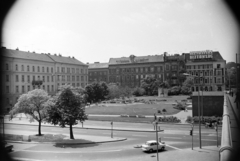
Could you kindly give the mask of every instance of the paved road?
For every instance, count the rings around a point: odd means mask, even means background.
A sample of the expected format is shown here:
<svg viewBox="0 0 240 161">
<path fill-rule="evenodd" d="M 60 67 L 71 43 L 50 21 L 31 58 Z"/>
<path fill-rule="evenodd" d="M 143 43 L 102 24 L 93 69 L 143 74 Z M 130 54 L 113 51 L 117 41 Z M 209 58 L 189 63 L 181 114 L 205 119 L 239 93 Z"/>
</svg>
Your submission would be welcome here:
<svg viewBox="0 0 240 161">
<path fill-rule="evenodd" d="M 144 153 L 138 148 L 134 148 L 134 146 L 139 145 L 143 143 L 148 140 L 151 140 L 156 138 L 155 132 L 144 132 L 122 131 L 114 131 L 114 137 L 125 137 L 128 139 L 125 141 L 112 143 L 96 144 L 82 145 L 78 145 L 58 146 L 51 144 L 22 144 L 14 143 L 14 151 L 9 154 L 15 158 L 26 158 L 36 160 L 94 160 L 134 160 L 139 160 L 140 158 L 146 160 L 152 159 L 157 153 Z M 189 125 L 176 125 L 170 126 L 164 125 L 166 126 L 161 128 L 168 128 L 168 131 L 159 133 L 159 135 L 163 141 L 165 141 L 167 145 L 166 150 L 159 153 L 159 155 L 173 151 L 185 150 L 187 148 L 191 148 L 192 143 L 191 136 L 189 136 Z M 212 146 L 216 146 L 216 132 L 212 129 L 202 129 L 203 132 L 202 137 L 202 147 Z M 74 128 L 74 134 L 97 136 L 111 136 L 110 130 L 98 130 L 88 129 Z M 29 131 L 37 131 L 37 126 L 25 125 L 21 125 L 7 124 L 6 130 L 17 130 L 21 131 L 23 129 Z M 54 132 L 56 133 L 69 134 L 69 128 L 50 127 L 44 126 L 46 127 L 42 127 L 42 131 L 46 133 Z M 198 133 L 194 133 L 194 146 L 195 148 L 199 146 Z M 219 144 L 221 139 L 219 137 Z M 176 126 L 178 127 L 176 130 Z"/>
</svg>

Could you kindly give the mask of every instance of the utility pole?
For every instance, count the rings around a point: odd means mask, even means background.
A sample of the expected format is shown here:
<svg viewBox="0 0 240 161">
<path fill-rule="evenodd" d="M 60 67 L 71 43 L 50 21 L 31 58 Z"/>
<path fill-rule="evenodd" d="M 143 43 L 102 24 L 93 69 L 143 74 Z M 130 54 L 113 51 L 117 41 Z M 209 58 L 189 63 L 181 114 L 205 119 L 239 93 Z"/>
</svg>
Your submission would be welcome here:
<svg viewBox="0 0 240 161">
<path fill-rule="evenodd" d="M 113 138 L 113 122 L 111 122 L 111 138 Z"/>
<path fill-rule="evenodd" d="M 157 129 L 158 125 L 158 122 L 157 121 L 155 122 L 156 126 L 156 135 L 157 149 L 157 161 L 159 161 L 158 150 L 158 143 L 159 145 L 158 136 L 158 127 Z"/>
</svg>

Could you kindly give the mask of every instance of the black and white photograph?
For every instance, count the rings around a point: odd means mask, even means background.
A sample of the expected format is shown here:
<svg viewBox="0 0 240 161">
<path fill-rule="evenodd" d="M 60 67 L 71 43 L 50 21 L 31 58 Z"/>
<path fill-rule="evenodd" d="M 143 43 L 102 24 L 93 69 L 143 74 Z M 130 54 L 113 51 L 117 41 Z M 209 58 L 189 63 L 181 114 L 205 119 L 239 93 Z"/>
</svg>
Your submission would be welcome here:
<svg viewBox="0 0 240 161">
<path fill-rule="evenodd" d="M 224 0 L 2 0 L 1 5 L 1 82 L 0 131 L 1 161 L 205 161 L 235 161 L 240 160 L 240 77 L 239 22 L 237 2 Z"/>
</svg>

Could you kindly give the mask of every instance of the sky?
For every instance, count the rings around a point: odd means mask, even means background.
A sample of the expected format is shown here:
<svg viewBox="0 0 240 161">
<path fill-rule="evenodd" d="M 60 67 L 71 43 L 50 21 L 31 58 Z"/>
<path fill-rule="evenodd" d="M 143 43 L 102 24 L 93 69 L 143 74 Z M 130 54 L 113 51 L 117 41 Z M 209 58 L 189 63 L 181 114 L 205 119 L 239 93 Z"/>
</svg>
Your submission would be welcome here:
<svg viewBox="0 0 240 161">
<path fill-rule="evenodd" d="M 2 31 L 3 32 L 2 45 L 10 49 L 16 49 L 39 53 L 61 54 L 63 56 L 73 56 L 80 61 L 84 63 L 90 63 L 99 62 L 103 63 L 108 62 L 110 58 L 128 57 L 132 55 L 138 56 L 159 55 L 165 52 L 169 54 L 176 54 L 187 53 L 191 51 L 199 51 L 208 50 L 219 51 L 226 61 L 235 61 L 235 54 L 238 53 L 239 33 L 239 29 L 234 18 L 223 1 L 219 0 L 18 0 L 13 6 L 5 19 Z"/>
</svg>

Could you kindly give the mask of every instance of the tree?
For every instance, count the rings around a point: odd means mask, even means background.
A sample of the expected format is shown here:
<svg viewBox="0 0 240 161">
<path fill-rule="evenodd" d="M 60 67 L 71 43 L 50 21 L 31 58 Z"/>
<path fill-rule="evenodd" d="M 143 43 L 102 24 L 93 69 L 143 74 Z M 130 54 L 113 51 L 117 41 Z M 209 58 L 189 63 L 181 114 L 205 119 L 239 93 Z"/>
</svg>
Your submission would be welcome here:
<svg viewBox="0 0 240 161">
<path fill-rule="evenodd" d="M 186 79 L 183 84 L 183 86 L 189 87 L 190 88 L 194 86 L 194 84 L 193 80 L 189 79 Z"/>
<path fill-rule="evenodd" d="M 147 77 L 141 80 L 141 84 L 140 87 L 144 89 L 146 94 L 149 95 L 157 95 L 158 91 L 158 89 L 161 83 L 160 80 L 150 76 Z"/>
<path fill-rule="evenodd" d="M 95 82 L 86 86 L 85 91 L 87 95 L 87 101 L 90 102 L 97 102 L 103 100 L 105 100 L 109 92 L 107 84 L 104 82 Z"/>
<path fill-rule="evenodd" d="M 158 85 L 162 88 L 162 92 L 164 96 L 164 90 L 165 88 L 169 88 L 170 86 L 168 82 L 166 81 L 163 82 L 159 84 L 161 85 Z"/>
<path fill-rule="evenodd" d="M 23 94 L 19 97 L 18 101 L 10 112 L 10 115 L 12 119 L 14 115 L 18 113 L 24 113 L 30 115 L 33 119 L 37 120 L 39 124 L 38 129 L 38 135 L 41 136 L 41 125 L 42 121 L 46 118 L 47 114 L 46 113 L 46 103 L 49 99 L 50 97 L 47 92 L 41 89 L 37 89 L 33 90 L 28 92 L 29 93 Z"/>
<path fill-rule="evenodd" d="M 79 94 L 76 89 L 75 89 L 71 86 L 64 86 L 58 94 L 47 102 L 48 107 L 47 110 L 48 116 L 45 120 L 50 123 L 55 125 L 59 124 L 59 126 L 64 127 L 67 125 L 70 127 L 70 139 L 74 139 L 73 131 L 72 126 L 78 124 L 78 121 L 82 122 L 86 120 L 87 119 L 87 115 L 85 113 L 85 106 L 84 108 L 85 97 L 83 94 Z"/>
</svg>

